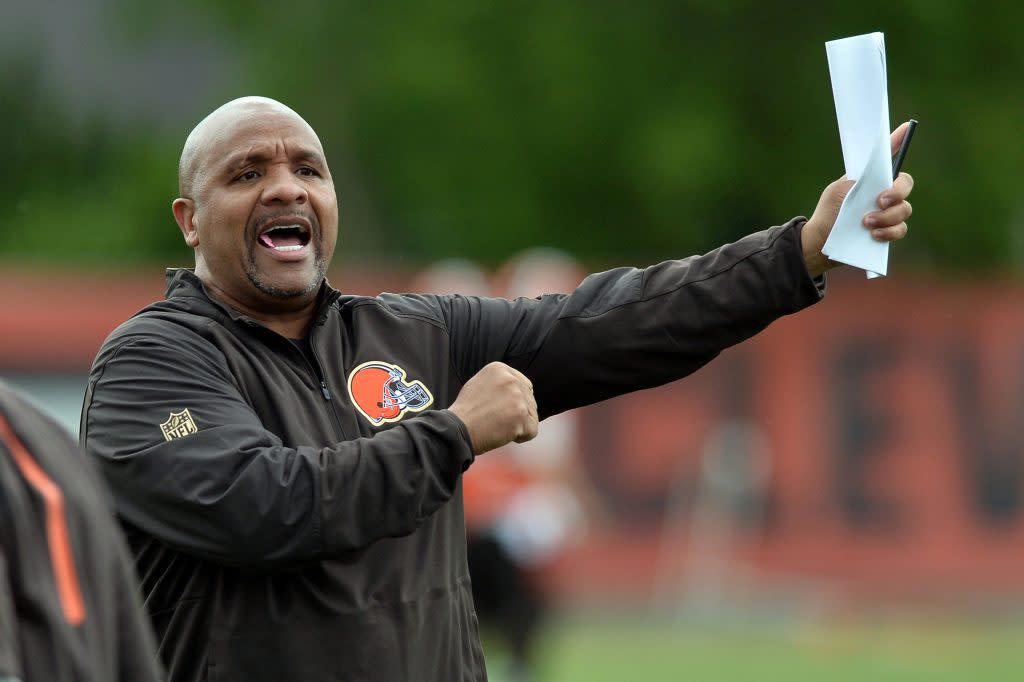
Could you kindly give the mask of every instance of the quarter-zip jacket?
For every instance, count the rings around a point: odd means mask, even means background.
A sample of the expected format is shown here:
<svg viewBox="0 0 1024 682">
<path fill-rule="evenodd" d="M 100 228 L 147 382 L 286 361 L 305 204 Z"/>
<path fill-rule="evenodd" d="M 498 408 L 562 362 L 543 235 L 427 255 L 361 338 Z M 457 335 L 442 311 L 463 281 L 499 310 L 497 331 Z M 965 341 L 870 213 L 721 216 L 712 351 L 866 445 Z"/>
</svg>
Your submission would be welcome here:
<svg viewBox="0 0 1024 682">
<path fill-rule="evenodd" d="M 531 378 L 541 417 L 685 376 L 771 321 L 819 300 L 822 290 L 808 275 L 800 250 L 800 218 L 700 256 L 639 269 L 623 268 L 590 276 L 571 294 L 512 300 L 420 295 L 343 296 L 325 285 L 309 339 L 313 363 L 293 343 L 211 298 L 190 270 L 170 271 L 167 299 L 151 305 L 119 327 L 104 343 L 92 369 L 82 418 L 81 441 L 103 468 L 135 554 L 148 609 L 171 680 L 446 682 L 486 679 L 467 571 L 460 478 L 473 459 L 467 430 L 447 408 L 467 380 L 490 361 L 506 362 Z M 350 390 L 368 363 L 393 368 L 406 386 L 420 386 L 429 397 L 375 424 L 365 413 L 391 404 L 388 398 L 363 408 Z"/>
</svg>

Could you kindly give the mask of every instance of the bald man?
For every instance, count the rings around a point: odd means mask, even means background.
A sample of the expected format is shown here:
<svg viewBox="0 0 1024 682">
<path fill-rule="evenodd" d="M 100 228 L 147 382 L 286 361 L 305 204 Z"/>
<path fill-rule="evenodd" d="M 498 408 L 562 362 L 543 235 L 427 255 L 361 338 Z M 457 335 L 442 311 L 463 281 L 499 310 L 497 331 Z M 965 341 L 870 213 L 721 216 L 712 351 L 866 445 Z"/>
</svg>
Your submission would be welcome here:
<svg viewBox="0 0 1024 682">
<path fill-rule="evenodd" d="M 829 261 L 820 252 L 850 182 L 829 185 L 810 219 L 796 218 L 699 257 L 591 275 L 573 293 L 512 300 L 432 295 L 349 296 L 332 289 L 323 278 L 337 239 L 338 203 L 321 143 L 310 126 L 292 110 L 270 99 L 245 98 L 225 104 L 198 124 L 186 141 L 180 164 L 180 197 L 173 202 L 174 217 L 195 255 L 195 269 L 169 270 L 166 299 L 149 306 L 115 330 L 102 346 L 91 372 L 80 437 L 110 483 L 136 562 L 170 681 L 256 682 L 352 680 L 439 682 L 486 679 L 466 563 L 460 476 L 479 455 L 510 442 L 530 440 L 544 416 L 683 377 L 779 317 L 819 301 Z M 880 209 L 870 214 L 877 239 L 899 239 L 905 234 L 912 180 L 904 174 L 880 198 Z"/>
</svg>

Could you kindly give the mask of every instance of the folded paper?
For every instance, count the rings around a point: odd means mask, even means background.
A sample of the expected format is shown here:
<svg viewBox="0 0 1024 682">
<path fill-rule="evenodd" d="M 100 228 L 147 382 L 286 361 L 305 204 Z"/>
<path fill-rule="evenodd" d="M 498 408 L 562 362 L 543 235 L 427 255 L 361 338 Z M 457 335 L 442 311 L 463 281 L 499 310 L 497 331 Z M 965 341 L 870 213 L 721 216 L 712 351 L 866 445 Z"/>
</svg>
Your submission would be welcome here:
<svg viewBox="0 0 1024 682">
<path fill-rule="evenodd" d="M 862 221 L 866 214 L 878 209 L 877 196 L 892 185 L 889 115 L 884 35 L 877 32 L 826 42 L 826 49 L 847 178 L 856 181 L 840 208 L 839 214 L 822 251 L 828 258 L 866 270 L 869 278 L 887 274 L 888 244 L 874 240 Z"/>
</svg>

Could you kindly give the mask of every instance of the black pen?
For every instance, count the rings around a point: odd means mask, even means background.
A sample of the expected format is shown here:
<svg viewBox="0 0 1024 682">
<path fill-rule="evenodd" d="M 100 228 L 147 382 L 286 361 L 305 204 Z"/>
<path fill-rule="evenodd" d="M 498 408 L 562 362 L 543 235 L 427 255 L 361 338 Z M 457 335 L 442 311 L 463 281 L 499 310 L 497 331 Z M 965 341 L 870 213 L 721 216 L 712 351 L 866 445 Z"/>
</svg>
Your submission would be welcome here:
<svg viewBox="0 0 1024 682">
<path fill-rule="evenodd" d="M 910 118 L 908 128 L 894 159 L 892 166 L 892 172 L 893 180 L 898 178 L 902 164 L 906 155 L 913 135 L 918 122 L 914 119 Z"/>
</svg>

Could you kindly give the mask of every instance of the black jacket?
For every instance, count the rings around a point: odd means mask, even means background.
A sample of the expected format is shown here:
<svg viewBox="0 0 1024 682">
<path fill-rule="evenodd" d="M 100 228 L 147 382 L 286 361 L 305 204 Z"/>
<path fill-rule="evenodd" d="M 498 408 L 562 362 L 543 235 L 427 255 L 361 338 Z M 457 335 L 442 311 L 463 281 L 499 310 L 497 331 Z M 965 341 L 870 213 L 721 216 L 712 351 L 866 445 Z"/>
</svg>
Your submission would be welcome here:
<svg viewBox="0 0 1024 682">
<path fill-rule="evenodd" d="M 90 463 L 62 428 L 0 382 L 0 678 L 53 682 L 154 682 L 161 679 L 154 640 L 143 610 L 132 565 L 102 483 Z"/>
<path fill-rule="evenodd" d="M 465 426 L 447 410 L 466 381 L 490 361 L 501 360 L 532 379 L 541 417 L 682 377 L 777 318 L 819 300 L 821 291 L 808 276 L 799 247 L 800 220 L 753 235 L 701 257 L 663 263 L 643 270 L 623 268 L 588 277 L 573 294 L 510 301 L 469 297 L 383 294 L 377 297 L 343 296 L 324 286 L 307 357 L 297 345 L 212 299 L 191 271 L 171 271 L 166 300 L 151 305 L 119 327 L 105 342 L 92 369 L 82 420 L 82 443 L 101 463 L 129 537 L 171 681 L 352 680 L 446 682 L 486 679 L 467 573 L 460 477 L 473 460 Z"/>
</svg>

